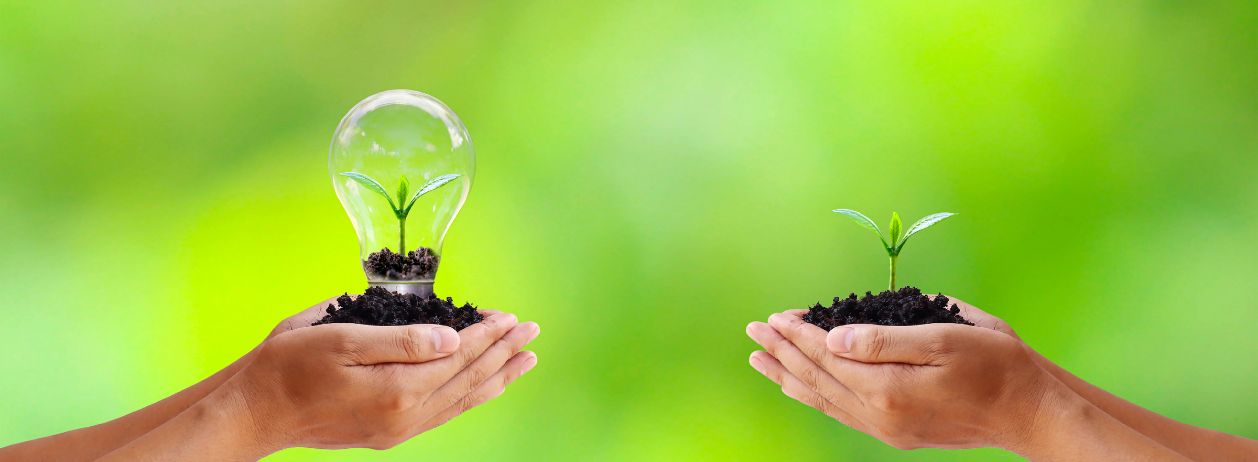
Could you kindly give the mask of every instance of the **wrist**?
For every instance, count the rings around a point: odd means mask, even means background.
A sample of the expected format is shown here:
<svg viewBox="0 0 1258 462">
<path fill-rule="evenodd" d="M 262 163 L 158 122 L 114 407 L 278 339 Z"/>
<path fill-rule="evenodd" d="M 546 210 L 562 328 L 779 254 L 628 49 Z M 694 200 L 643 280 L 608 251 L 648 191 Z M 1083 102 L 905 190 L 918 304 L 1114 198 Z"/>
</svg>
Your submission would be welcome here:
<svg viewBox="0 0 1258 462">
<path fill-rule="evenodd" d="M 267 418 L 260 401 L 253 398 L 236 380 L 232 380 L 196 405 L 201 408 L 200 414 L 207 420 L 207 424 L 222 431 L 224 440 L 232 442 L 232 445 L 240 449 L 239 453 L 248 458 L 257 459 L 290 446 L 282 432 L 277 431 L 277 426 Z"/>
<path fill-rule="evenodd" d="M 1056 448 L 1069 447 L 1080 429 L 1089 428 L 1098 416 L 1098 409 L 1059 381 L 1049 375 L 1049 383 L 1034 404 L 1033 411 L 1028 417 L 1021 433 L 1017 438 L 1002 442 L 1001 447 L 1031 460 L 1048 459 Z"/>
</svg>

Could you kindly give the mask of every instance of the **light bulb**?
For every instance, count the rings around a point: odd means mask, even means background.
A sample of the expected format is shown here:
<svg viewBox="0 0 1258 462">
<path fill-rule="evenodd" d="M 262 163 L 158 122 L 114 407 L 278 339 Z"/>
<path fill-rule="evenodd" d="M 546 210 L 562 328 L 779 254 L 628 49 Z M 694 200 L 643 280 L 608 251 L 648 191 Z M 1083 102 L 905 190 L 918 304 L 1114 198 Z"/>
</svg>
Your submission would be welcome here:
<svg viewBox="0 0 1258 462">
<path fill-rule="evenodd" d="M 431 296 L 445 235 L 465 201 L 473 180 L 475 165 L 474 151 L 465 126 L 451 109 L 432 96 L 411 90 L 389 90 L 370 96 L 353 107 L 340 122 L 333 136 L 329 157 L 329 171 L 334 188 L 357 233 L 362 264 L 370 286 L 384 287 L 395 292 Z"/>
</svg>

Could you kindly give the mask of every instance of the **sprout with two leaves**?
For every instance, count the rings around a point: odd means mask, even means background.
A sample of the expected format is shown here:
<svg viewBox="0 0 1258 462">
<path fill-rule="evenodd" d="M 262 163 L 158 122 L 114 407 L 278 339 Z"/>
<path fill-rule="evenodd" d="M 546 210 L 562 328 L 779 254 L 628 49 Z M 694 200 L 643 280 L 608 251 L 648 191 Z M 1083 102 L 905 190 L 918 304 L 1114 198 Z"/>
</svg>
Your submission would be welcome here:
<svg viewBox="0 0 1258 462">
<path fill-rule="evenodd" d="M 405 241 L 405 221 L 417 199 L 423 195 L 432 191 L 460 177 L 460 174 L 448 174 L 439 176 L 427 182 L 418 190 L 408 197 L 409 184 L 407 178 L 403 175 L 400 180 L 399 186 L 396 193 L 396 203 L 381 183 L 365 175 L 355 172 L 344 172 L 340 175 L 348 177 L 370 190 L 384 196 L 399 222 L 399 253 L 405 254 L 406 250 Z"/>
<path fill-rule="evenodd" d="M 890 241 L 883 237 L 878 227 L 871 219 L 857 211 L 846 209 L 837 209 L 832 211 L 841 214 L 850 218 L 863 227 L 871 231 L 879 237 L 889 257 L 890 263 L 890 275 L 889 290 L 896 291 L 896 270 L 897 258 L 908 239 L 913 235 L 955 214 L 946 212 L 931 214 L 917 221 L 902 233 L 902 223 L 897 213 L 893 212 L 889 227 Z"/>
</svg>

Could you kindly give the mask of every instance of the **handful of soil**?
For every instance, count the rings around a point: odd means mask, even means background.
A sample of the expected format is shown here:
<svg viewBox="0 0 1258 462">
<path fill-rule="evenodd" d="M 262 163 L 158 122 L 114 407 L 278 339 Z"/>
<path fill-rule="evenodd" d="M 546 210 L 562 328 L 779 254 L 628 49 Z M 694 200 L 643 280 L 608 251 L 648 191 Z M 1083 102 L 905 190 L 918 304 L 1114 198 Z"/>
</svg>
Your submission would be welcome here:
<svg viewBox="0 0 1258 462">
<path fill-rule="evenodd" d="M 827 331 L 839 326 L 849 324 L 873 324 L 891 326 L 904 326 L 937 323 L 952 323 L 974 325 L 959 315 L 959 309 L 955 304 L 948 306 L 950 300 L 941 294 L 932 299 L 923 294 L 915 287 L 907 286 L 895 291 L 884 291 L 875 296 L 868 292 L 859 300 L 854 292 L 846 298 L 835 297 L 831 306 L 825 307 L 819 304 L 812 306 L 802 319 Z"/>
<path fill-rule="evenodd" d="M 405 255 L 395 253 L 387 247 L 370 255 L 363 263 L 364 270 L 371 280 L 406 281 L 434 279 L 441 258 L 430 248 L 422 247 Z"/>
<path fill-rule="evenodd" d="M 435 296 L 422 297 L 414 294 L 402 294 L 379 287 L 369 287 L 364 294 L 354 298 L 346 294 L 337 298 L 337 305 L 328 305 L 327 315 L 312 325 L 336 323 L 352 323 L 383 326 L 391 326 L 415 324 L 438 324 L 460 330 L 483 320 L 484 316 L 471 304 L 465 304 L 461 307 L 456 307 L 450 298 L 441 299 Z"/>
</svg>

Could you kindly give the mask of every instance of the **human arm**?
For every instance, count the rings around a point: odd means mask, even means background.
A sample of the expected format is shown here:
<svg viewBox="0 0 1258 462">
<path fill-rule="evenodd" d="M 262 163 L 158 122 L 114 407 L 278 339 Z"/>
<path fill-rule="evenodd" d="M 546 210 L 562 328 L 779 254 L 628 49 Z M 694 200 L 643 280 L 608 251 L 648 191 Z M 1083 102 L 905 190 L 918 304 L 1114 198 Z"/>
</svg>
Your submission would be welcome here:
<svg viewBox="0 0 1258 462">
<path fill-rule="evenodd" d="M 519 350 L 539 333 L 536 323 L 518 324 L 511 314 L 496 314 L 456 334 L 447 327 L 424 325 L 386 327 L 345 324 L 324 325 L 283 333 L 266 342 L 253 362 L 199 403 L 150 432 L 105 456 L 101 461 L 162 460 L 253 460 L 287 447 L 340 448 L 355 447 L 388 448 L 436 426 L 500 394 L 507 385 L 537 364 L 535 354 Z M 439 333 L 441 341 L 431 340 Z"/>
<path fill-rule="evenodd" d="M 251 362 L 261 345 L 259 345 L 221 370 L 191 386 L 152 404 L 128 414 L 103 423 L 0 448 L 0 460 L 37 460 L 90 461 L 124 445 L 179 415 L 215 390 Z M 304 326 L 308 326 L 321 316 L 327 304 L 336 302 L 334 297 L 316 304 L 280 322 L 266 338 Z"/>
<path fill-rule="evenodd" d="M 1179 461 L 1188 460 L 1122 424 L 1079 397 L 1059 381 L 1029 361 L 1026 351 L 1010 336 L 968 326 L 941 324 L 908 327 L 848 326 L 851 337 L 842 337 L 843 327 L 835 330 L 840 340 L 827 345 L 827 332 L 803 322 L 795 312 L 775 314 L 769 324 L 751 323 L 747 333 L 766 349 L 752 354 L 751 365 L 779 384 L 785 393 L 854 428 L 898 448 L 936 447 L 945 448 L 1001 447 L 1034 460 L 1154 460 Z"/>
<path fill-rule="evenodd" d="M 1130 402 L 1081 379 L 1036 351 L 1024 342 L 1022 343 L 1032 361 L 1080 396 L 1119 421 L 1153 440 L 1194 460 L 1241 460 L 1258 458 L 1258 441 L 1179 422 Z M 981 326 L 1020 338 L 1006 322 L 966 302 L 953 299 L 964 317 Z"/>
</svg>

